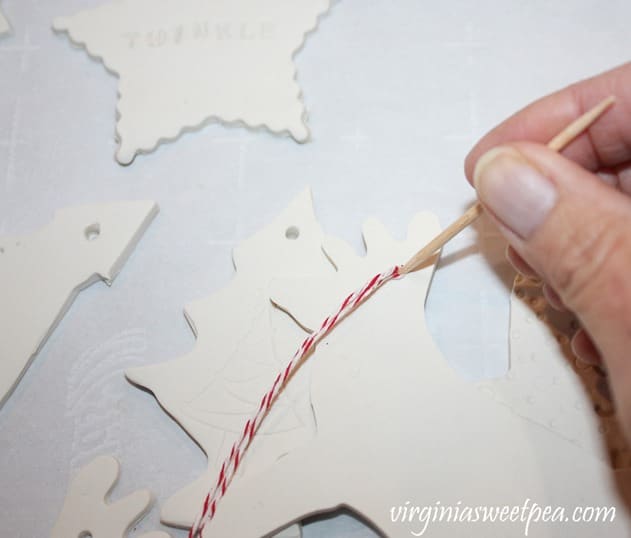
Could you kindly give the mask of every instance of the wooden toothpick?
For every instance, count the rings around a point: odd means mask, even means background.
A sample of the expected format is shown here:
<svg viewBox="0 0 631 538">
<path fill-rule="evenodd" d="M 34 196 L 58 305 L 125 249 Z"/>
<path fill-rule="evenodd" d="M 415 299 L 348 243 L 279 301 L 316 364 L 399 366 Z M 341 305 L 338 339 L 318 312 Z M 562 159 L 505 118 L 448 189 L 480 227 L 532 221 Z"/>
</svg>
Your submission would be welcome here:
<svg viewBox="0 0 631 538">
<path fill-rule="evenodd" d="M 476 220 L 483 213 L 483 208 L 478 201 L 458 219 L 446 228 L 402 266 L 399 273 L 406 274 L 418 270 L 429 258 L 460 232 Z M 611 96 L 602 101 L 596 106 L 574 121 L 558 134 L 547 144 L 548 148 L 556 152 L 560 151 L 593 124 L 615 101 L 615 97 Z"/>
</svg>

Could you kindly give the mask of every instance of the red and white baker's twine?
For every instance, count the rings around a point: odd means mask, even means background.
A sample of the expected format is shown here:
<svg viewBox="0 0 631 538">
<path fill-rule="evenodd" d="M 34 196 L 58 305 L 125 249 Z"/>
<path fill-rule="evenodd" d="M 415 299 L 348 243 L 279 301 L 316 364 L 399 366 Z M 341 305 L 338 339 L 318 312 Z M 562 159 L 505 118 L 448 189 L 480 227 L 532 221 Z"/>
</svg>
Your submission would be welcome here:
<svg viewBox="0 0 631 538">
<path fill-rule="evenodd" d="M 241 437 L 233 445 L 228 456 L 222 465 L 215 486 L 205 497 L 202 509 L 189 532 L 189 538 L 196 538 L 201 536 L 206 524 L 213 519 L 216 513 L 218 503 L 225 494 L 229 485 L 237 470 L 245 452 L 252 441 L 260 426 L 276 398 L 286 385 L 292 374 L 300 365 L 304 357 L 343 319 L 360 305 L 378 289 L 388 281 L 402 276 L 400 266 L 396 266 L 389 270 L 376 275 L 360 289 L 350 294 L 342 303 L 336 312 L 324 320 L 319 329 L 304 340 L 285 369 L 278 374 L 270 390 L 263 396 L 256 414 L 246 422 Z"/>
</svg>

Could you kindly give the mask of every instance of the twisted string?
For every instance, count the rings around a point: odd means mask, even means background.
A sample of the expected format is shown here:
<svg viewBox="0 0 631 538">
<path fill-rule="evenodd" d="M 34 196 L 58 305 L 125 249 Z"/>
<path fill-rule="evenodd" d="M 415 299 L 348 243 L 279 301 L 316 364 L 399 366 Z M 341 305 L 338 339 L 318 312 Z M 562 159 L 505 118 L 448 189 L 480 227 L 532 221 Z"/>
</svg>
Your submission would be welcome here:
<svg viewBox="0 0 631 538">
<path fill-rule="evenodd" d="M 319 328 L 304 340 L 284 370 L 277 375 L 270 390 L 263 396 L 257 411 L 254 416 L 247 421 L 240 437 L 232 446 L 229 454 L 222 464 L 220 471 L 214 486 L 205 497 L 202 507 L 188 535 L 189 538 L 196 538 L 201 537 L 205 527 L 215 516 L 218 503 L 225 494 L 242 461 L 243 457 L 276 399 L 307 356 L 323 338 L 327 336 L 343 319 L 357 308 L 385 283 L 402 275 L 400 266 L 396 266 L 387 271 L 376 275 L 367 282 L 363 287 L 348 295 L 341 304 L 337 311 L 325 319 Z"/>
</svg>

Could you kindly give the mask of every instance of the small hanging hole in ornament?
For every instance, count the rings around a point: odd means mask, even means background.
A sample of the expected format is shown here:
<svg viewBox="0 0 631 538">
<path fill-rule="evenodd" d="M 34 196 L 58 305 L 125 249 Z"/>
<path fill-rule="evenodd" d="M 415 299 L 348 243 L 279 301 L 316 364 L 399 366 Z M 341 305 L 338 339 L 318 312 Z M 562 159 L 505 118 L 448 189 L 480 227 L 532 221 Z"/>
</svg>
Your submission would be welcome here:
<svg viewBox="0 0 631 538">
<path fill-rule="evenodd" d="M 85 238 L 89 241 L 94 241 L 99 237 L 101 232 L 99 223 L 93 223 L 85 228 L 84 232 Z"/>
<path fill-rule="evenodd" d="M 300 231 L 298 227 L 295 226 L 291 226 L 287 228 L 285 233 L 285 237 L 290 240 L 294 240 L 298 239 L 300 235 Z"/>
</svg>

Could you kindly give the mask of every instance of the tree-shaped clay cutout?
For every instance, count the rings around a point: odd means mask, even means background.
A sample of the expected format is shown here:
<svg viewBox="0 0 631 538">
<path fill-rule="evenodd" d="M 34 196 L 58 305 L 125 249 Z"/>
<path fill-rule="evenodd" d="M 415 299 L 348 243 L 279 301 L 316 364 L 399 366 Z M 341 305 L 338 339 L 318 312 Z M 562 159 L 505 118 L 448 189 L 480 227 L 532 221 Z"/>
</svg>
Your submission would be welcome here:
<svg viewBox="0 0 631 538">
<path fill-rule="evenodd" d="M 570 525 L 572 536 L 628 536 L 629 520 L 611 485 L 609 469 L 600 461 L 552 433 L 517 416 L 459 377 L 445 362 L 426 329 L 423 307 L 434 267 L 429 267 L 385 286 L 345 320 L 317 348 L 309 360 L 312 366 L 310 392 L 318 430 L 314 439 L 293 450 L 263 472 L 233 484 L 219 504 L 215 517 L 204 529 L 205 538 L 230 535 L 242 538 L 257 538 L 304 517 L 346 506 L 363 516 L 385 535 L 392 538 L 420 535 L 426 525 L 414 507 L 523 507 L 526 503 L 557 506 L 617 506 L 615 522 Z M 272 287 L 273 300 L 306 327 L 316 326 L 337 307 L 343 297 L 392 264 L 404 262 L 439 231 L 435 217 L 421 215 L 412 222 L 405 242 L 394 241 L 378 223 L 371 221 L 363 228 L 368 255 L 361 259 L 339 240 L 326 240 L 324 250 L 338 271 L 328 279 L 279 279 Z M 524 536 L 525 522 L 430 523 L 426 535 L 436 537 L 473 536 Z M 530 536 L 567 536 L 567 526 L 541 521 L 529 526 Z M 243 461 L 255 455 L 247 451 Z"/>
<path fill-rule="evenodd" d="M 117 132 L 120 145 L 116 158 L 122 164 L 131 163 L 137 153 L 152 151 L 161 142 L 175 139 L 184 131 L 195 129 L 214 119 L 229 123 L 241 123 L 253 128 L 264 127 L 275 133 L 288 133 L 300 143 L 309 138 L 300 89 L 295 79 L 294 53 L 301 48 L 307 34 L 316 28 L 320 16 L 329 9 L 330 0 L 155 0 L 117 0 L 72 16 L 56 18 L 53 26 L 56 31 L 66 31 L 73 42 L 82 45 L 91 56 L 102 60 L 106 68 L 120 77 Z"/>
<path fill-rule="evenodd" d="M 158 210 L 157 204 L 149 201 L 133 201 L 62 209 L 57 212 L 52 222 L 30 235 L 0 237 L 0 360 L 0 406 L 6 400 L 36 355 L 67 310 L 80 290 L 98 280 L 111 284 Z"/>
<path fill-rule="evenodd" d="M 236 271 L 235 276 L 227 286 L 210 296 L 187 306 L 184 312 L 197 338 L 195 348 L 185 356 L 158 365 L 128 370 L 126 375 L 131 381 L 152 391 L 161 404 L 197 442 L 208 456 L 208 470 L 197 480 L 174 495 L 162 508 L 162 520 L 169 524 L 186 527 L 192 525 L 210 480 L 214 479 L 223 456 L 240 433 L 246 419 L 256 410 L 261 393 L 273 380 L 288 355 L 305 335 L 290 319 L 271 306 L 267 288 L 270 280 L 279 275 L 324 275 L 332 273 L 333 269 L 321 253 L 322 233 L 313 213 L 310 193 L 306 190 L 272 223 L 236 248 L 233 255 Z M 255 444 L 256 454 L 241 466 L 241 474 L 247 476 L 265 469 L 289 450 L 314 438 L 315 428 L 305 377 L 297 377 L 294 384 L 277 402 Z M 270 321 L 272 315 L 280 316 L 282 323 L 275 325 L 277 332 L 273 334 Z M 287 537 L 300 536 L 296 527 L 285 531 Z"/>
</svg>

